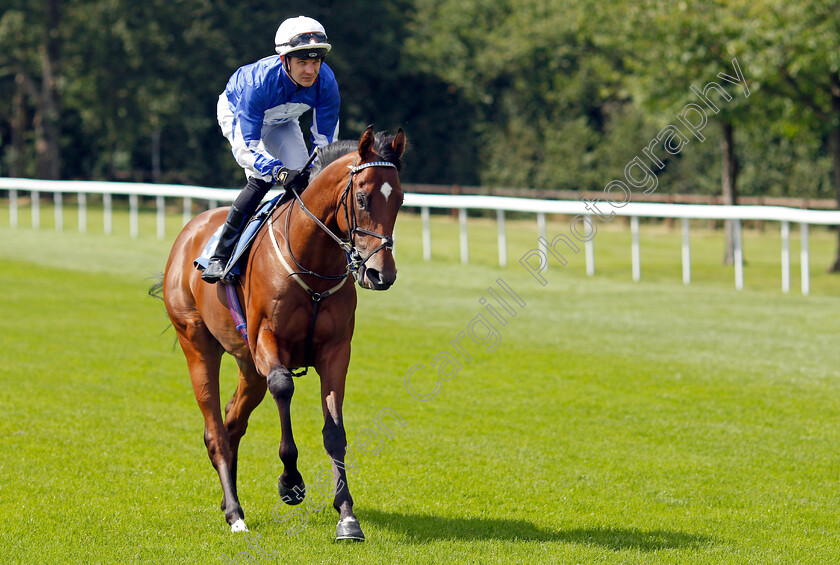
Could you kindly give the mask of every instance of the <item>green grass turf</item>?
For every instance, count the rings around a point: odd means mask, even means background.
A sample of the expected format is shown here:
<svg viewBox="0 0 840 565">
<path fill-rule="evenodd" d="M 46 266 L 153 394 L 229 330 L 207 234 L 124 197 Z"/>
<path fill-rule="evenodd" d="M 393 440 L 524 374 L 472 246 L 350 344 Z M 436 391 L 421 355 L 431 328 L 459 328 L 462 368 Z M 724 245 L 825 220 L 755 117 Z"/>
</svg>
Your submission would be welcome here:
<svg viewBox="0 0 840 565">
<path fill-rule="evenodd" d="M 516 262 L 536 241 L 534 222 L 509 222 L 509 267 L 498 268 L 494 223 L 478 219 L 470 223 L 471 266 L 458 265 L 457 223 L 435 218 L 433 262 L 422 262 L 417 218 L 405 215 L 398 226 L 398 284 L 386 293 L 361 292 L 345 415 L 350 442 L 386 408 L 398 413 L 406 426 L 384 419 L 394 437 L 382 436 L 381 451 L 367 458 L 356 451 L 358 470 L 349 476 L 357 512 L 368 539 L 365 544 L 334 544 L 335 511 L 297 506 L 306 523 L 294 534 L 271 514 L 287 515 L 291 508 L 277 504 L 279 424 L 274 404 L 267 399 L 255 412 L 241 449 L 239 491 L 251 532 L 284 563 L 831 563 L 839 554 L 840 401 L 836 346 L 840 294 L 837 279 L 822 272 L 835 249 L 833 233 L 812 231 L 812 297 L 799 296 L 795 270 L 791 295 L 780 293 L 777 232 L 747 232 L 746 290 L 735 291 L 731 268 L 720 267 L 721 235 L 698 226 L 692 241 L 695 284 L 681 285 L 678 232 L 643 224 L 643 282 L 630 282 L 629 237 L 618 226 L 596 236 L 596 277 L 585 277 L 582 256 L 573 256 L 566 267 L 552 266 L 542 288 Z M 6 441 L 0 460 L 0 502 L 7 518 L 0 535 L 3 560 L 12 563 L 219 563 L 248 551 L 257 563 L 273 562 L 250 549 L 244 536 L 231 534 L 218 507 L 221 491 L 201 441 L 203 422 L 192 396 L 184 361 L 160 302 L 145 296 L 151 274 L 163 267 L 169 243 L 154 240 L 154 218 L 143 215 L 140 238 L 133 241 L 115 217 L 115 236 L 99 235 L 93 211 L 89 234 L 77 234 L 68 213 L 62 235 L 51 231 L 47 211 L 39 231 L 0 222 L 0 255 L 7 280 L 1 318 L 0 436 Z M 479 302 L 500 276 L 527 304 L 498 331 L 499 347 L 489 352 L 467 337 L 460 342 L 473 358 L 450 380 L 442 380 L 436 397 L 421 403 L 406 392 L 403 378 L 411 366 L 424 364 L 411 381 L 419 392 L 436 385 L 431 361 L 443 351 L 458 356 L 451 343 L 484 308 Z M 297 382 L 293 416 L 302 472 L 310 485 L 329 463 L 321 445 L 317 377 L 313 373 Z M 235 386 L 233 365 L 228 359 L 222 385 L 226 399 Z M 168 219 L 168 241 L 173 240 L 179 217 Z M 560 219 L 548 231 L 564 229 Z"/>
</svg>

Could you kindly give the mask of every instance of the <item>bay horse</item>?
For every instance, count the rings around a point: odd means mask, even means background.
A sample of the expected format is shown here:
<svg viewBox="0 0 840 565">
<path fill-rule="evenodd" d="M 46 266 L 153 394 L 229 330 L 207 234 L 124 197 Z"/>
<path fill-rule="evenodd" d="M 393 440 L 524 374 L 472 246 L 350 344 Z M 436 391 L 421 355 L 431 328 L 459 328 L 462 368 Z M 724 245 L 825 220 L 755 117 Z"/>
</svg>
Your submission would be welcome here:
<svg viewBox="0 0 840 565">
<path fill-rule="evenodd" d="M 247 531 L 236 487 L 237 453 L 251 413 L 269 390 L 279 410 L 281 433 L 279 455 L 284 467 L 278 481 L 279 494 L 288 505 L 304 501 L 306 487 L 297 466 L 298 452 L 291 429 L 290 404 L 294 391 L 293 370 L 311 367 L 319 374 L 324 424 L 322 432 L 324 448 L 332 461 L 335 510 L 340 514 L 335 539 L 365 539 L 355 514 L 344 465 L 347 443 L 342 412 L 357 302 L 354 277 L 362 288 L 386 291 L 394 282 L 397 274 L 392 248 L 394 224 L 403 199 L 398 172 L 407 140 L 401 128 L 395 136 L 374 135 L 370 126 L 357 142 L 340 141 L 320 149 L 309 187 L 278 205 L 253 242 L 243 274 L 234 286 L 247 324 L 247 343 L 234 324 L 223 284 L 204 283 L 192 263 L 229 212 L 227 207 L 206 211 L 189 221 L 175 241 L 162 280 L 163 299 L 186 359 L 194 394 L 205 421 L 204 440 L 210 460 L 218 474 L 224 496 L 221 506 L 232 531 Z M 219 383 L 220 361 L 225 352 L 233 356 L 238 366 L 238 386 L 221 416 Z"/>
</svg>

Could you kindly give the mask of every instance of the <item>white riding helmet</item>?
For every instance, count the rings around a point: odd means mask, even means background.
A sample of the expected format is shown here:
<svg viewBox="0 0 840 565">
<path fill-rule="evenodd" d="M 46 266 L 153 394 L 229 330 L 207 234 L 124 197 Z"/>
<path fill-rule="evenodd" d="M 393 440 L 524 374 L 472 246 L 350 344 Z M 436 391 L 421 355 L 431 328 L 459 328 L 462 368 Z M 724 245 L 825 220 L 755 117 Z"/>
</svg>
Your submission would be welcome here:
<svg viewBox="0 0 840 565">
<path fill-rule="evenodd" d="M 275 38 L 276 52 L 280 55 L 289 55 L 299 58 L 307 58 L 311 59 L 324 58 L 331 48 L 324 28 L 317 20 L 304 16 L 300 16 L 284 20 L 277 30 Z"/>
</svg>

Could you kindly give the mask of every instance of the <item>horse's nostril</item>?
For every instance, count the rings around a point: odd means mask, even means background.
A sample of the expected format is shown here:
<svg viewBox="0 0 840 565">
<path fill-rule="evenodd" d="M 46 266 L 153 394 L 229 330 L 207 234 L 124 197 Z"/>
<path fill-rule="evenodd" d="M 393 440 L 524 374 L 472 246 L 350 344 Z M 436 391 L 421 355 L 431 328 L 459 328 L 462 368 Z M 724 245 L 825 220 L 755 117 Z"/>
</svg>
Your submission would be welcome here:
<svg viewBox="0 0 840 565">
<path fill-rule="evenodd" d="M 381 275 L 379 271 L 375 269 L 366 269 L 366 275 L 370 282 L 376 285 L 381 284 Z"/>
</svg>

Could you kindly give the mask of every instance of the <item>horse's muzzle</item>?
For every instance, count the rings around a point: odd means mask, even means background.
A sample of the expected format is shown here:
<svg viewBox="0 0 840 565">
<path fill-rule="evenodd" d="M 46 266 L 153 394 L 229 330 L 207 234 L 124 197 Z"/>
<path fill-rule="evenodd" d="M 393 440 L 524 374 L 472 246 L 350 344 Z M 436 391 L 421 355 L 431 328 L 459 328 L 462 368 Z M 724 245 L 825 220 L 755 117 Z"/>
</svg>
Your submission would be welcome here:
<svg viewBox="0 0 840 565">
<path fill-rule="evenodd" d="M 358 283 L 361 287 L 373 290 L 387 290 L 392 286 L 396 279 L 396 270 L 389 274 L 385 274 L 379 270 L 374 268 L 362 267 L 359 271 Z"/>
</svg>

